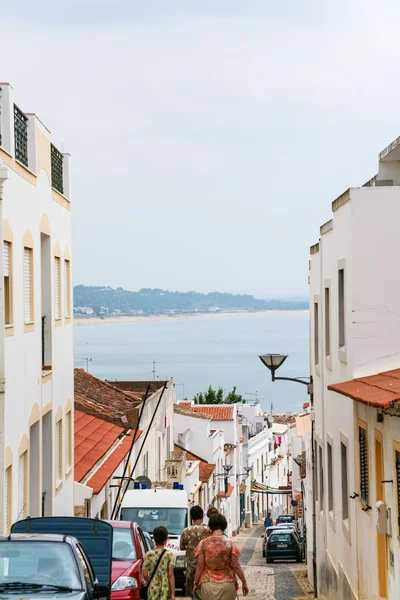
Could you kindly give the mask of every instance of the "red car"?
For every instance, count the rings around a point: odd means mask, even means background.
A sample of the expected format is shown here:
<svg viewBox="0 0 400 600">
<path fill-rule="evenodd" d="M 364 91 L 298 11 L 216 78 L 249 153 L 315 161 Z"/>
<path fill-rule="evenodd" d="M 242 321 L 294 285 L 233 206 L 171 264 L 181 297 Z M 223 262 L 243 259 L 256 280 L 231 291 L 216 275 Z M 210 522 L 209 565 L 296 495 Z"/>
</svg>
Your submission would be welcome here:
<svg viewBox="0 0 400 600">
<path fill-rule="evenodd" d="M 139 591 L 143 583 L 143 560 L 146 552 L 152 548 L 152 544 L 150 536 L 146 536 L 139 526 L 135 523 L 127 521 L 108 521 L 112 526 L 114 530 L 113 534 L 113 548 L 111 600 L 136 600 L 140 598 Z"/>
</svg>

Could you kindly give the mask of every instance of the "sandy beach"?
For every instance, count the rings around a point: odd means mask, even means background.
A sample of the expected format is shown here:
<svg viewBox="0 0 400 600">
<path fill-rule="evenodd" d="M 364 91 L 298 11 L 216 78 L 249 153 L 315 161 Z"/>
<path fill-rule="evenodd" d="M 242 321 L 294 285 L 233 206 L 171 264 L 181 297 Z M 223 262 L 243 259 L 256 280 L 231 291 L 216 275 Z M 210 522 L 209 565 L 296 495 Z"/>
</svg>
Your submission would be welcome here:
<svg viewBox="0 0 400 600">
<path fill-rule="evenodd" d="M 159 322 L 175 320 L 188 320 L 211 319 L 249 317 L 249 318 L 262 315 L 296 313 L 304 313 L 308 310 L 298 310 L 294 311 L 286 310 L 265 310 L 267 311 L 243 312 L 230 312 L 208 313 L 202 313 L 186 315 L 160 315 L 138 316 L 130 316 L 126 315 L 120 316 L 111 316 L 102 318 L 98 317 L 74 317 L 74 326 L 78 327 L 85 326 L 134 323 L 147 322 Z"/>
</svg>

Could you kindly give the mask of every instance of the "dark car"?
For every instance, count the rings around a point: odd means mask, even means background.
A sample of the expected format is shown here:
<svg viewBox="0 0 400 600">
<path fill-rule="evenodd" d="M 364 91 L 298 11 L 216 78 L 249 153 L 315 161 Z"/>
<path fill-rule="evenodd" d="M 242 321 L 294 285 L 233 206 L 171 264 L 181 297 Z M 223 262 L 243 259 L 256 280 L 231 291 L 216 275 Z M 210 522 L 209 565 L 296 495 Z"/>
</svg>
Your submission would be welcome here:
<svg viewBox="0 0 400 600">
<path fill-rule="evenodd" d="M 68 598 L 70 600 L 92 600 L 109 597 L 110 591 L 110 585 L 98 583 L 92 564 L 83 547 L 75 537 L 65 535 L 27 533 L 29 534 L 13 534 L 6 538 L 0 538 L 0 598 L 11 598 L 28 600 Z M 111 551 L 108 563 L 111 567 Z M 104 558 L 108 560 L 105 553 Z"/>
<path fill-rule="evenodd" d="M 272 534 L 272 533 L 277 532 L 281 533 L 283 531 L 292 532 L 292 529 L 288 527 L 286 530 L 284 526 L 271 526 L 267 528 L 266 528 L 264 533 L 261 537 L 263 538 L 262 551 L 262 556 L 266 558 L 266 546 L 268 539 Z"/>
<path fill-rule="evenodd" d="M 276 525 L 290 523 L 294 523 L 295 519 L 294 515 L 288 514 L 284 515 L 279 515 L 277 519 L 276 520 Z"/>
<path fill-rule="evenodd" d="M 280 532 L 273 532 L 267 540 L 266 545 L 266 562 L 270 563 L 276 560 L 286 560 L 293 559 L 298 562 L 302 562 L 302 548 L 295 534 L 290 531 L 284 531 Z"/>
</svg>

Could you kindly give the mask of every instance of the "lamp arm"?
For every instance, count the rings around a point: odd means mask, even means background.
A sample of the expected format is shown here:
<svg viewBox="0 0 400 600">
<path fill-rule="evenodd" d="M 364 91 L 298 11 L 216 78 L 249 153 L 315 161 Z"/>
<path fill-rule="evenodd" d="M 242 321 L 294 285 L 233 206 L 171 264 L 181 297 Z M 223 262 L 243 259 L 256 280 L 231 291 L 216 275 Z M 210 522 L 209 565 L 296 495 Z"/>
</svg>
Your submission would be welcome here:
<svg viewBox="0 0 400 600">
<path fill-rule="evenodd" d="M 273 381 L 280 380 L 290 381 L 295 382 L 301 383 L 308 386 L 310 383 L 310 381 L 303 381 L 303 380 L 298 378 L 282 377 L 277 377 L 273 375 Z"/>
</svg>

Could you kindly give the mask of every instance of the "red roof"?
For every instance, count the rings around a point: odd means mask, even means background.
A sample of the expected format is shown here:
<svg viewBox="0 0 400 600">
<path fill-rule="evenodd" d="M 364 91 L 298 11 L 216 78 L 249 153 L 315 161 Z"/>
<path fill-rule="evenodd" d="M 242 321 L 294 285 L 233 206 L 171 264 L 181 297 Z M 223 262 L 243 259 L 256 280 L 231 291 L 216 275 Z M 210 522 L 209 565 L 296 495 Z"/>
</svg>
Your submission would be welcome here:
<svg viewBox="0 0 400 600">
<path fill-rule="evenodd" d="M 217 421 L 228 421 L 233 420 L 233 406 L 227 405 L 191 405 L 191 411 L 206 415 L 212 420 Z"/>
<path fill-rule="evenodd" d="M 93 494 L 98 494 L 122 462 L 130 450 L 132 440 L 132 436 L 126 436 L 123 440 L 108 457 L 105 461 L 85 483 L 85 485 L 93 489 Z"/>
<path fill-rule="evenodd" d="M 303 410 L 305 410 L 310 407 L 310 402 L 307 402 L 303 403 Z"/>
<path fill-rule="evenodd" d="M 79 411 L 75 409 L 74 414 L 74 472 L 75 481 L 81 482 L 84 478 L 96 465 L 114 445 L 125 430 L 121 427 Z M 132 439 L 131 435 L 123 440 L 128 442 L 128 449 L 124 455 L 128 452 Z"/>
<path fill-rule="evenodd" d="M 400 401 L 400 368 L 370 376 L 355 379 L 345 382 L 329 385 L 328 389 L 353 399 L 367 405 L 378 408 L 389 408 L 392 404 Z"/>
<path fill-rule="evenodd" d="M 225 491 L 219 491 L 217 496 L 227 498 L 231 496 L 234 489 L 232 485 L 228 485 L 228 489 L 226 494 Z"/>
<path fill-rule="evenodd" d="M 186 460 L 200 461 L 199 470 L 199 475 L 200 481 L 204 483 L 208 482 L 211 476 L 215 469 L 215 464 L 209 463 L 197 455 L 187 451 L 184 447 L 174 443 L 174 451 L 181 451 L 186 452 Z"/>
</svg>

